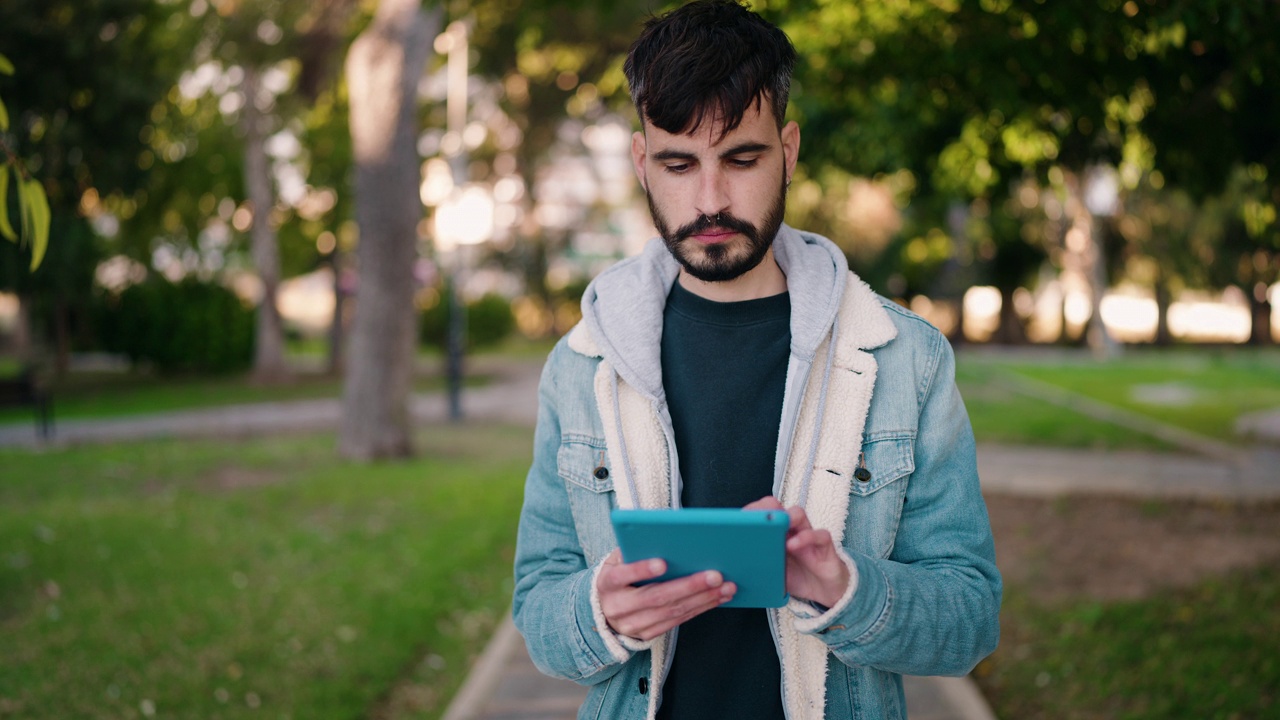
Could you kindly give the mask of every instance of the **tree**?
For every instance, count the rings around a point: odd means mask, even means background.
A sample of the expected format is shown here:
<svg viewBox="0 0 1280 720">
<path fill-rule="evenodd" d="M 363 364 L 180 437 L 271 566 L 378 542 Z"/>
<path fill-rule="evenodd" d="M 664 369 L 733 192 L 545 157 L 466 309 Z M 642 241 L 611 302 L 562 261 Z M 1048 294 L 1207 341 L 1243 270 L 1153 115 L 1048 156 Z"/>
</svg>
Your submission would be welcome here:
<svg viewBox="0 0 1280 720">
<path fill-rule="evenodd" d="M 141 135 L 154 104 L 173 83 L 176 73 L 169 43 L 179 39 L 163 31 L 174 7 L 150 0 L 12 0 L 0 6 L 0 49 L 24 70 L 15 78 L 0 74 L 0 96 L 5 104 L 9 130 L 3 134 L 7 163 L 22 157 L 27 188 L 36 177 L 48 200 L 50 221 L 49 251 L 35 272 L 17 274 L 0 269 L 0 288 L 17 290 L 24 314 L 39 296 L 44 311 L 31 318 L 33 327 L 43 327 L 54 337 L 57 370 L 65 371 L 70 353 L 73 304 L 88 297 L 93 275 L 79 266 L 97 250 L 89 246 L 98 242 L 86 219 L 98 212 L 100 199 L 112 194 L 130 195 L 142 189 L 147 176 L 136 160 L 146 147 Z M 19 261 L 29 266 L 38 256 L 19 257 L 5 253 L 3 262 Z M 70 293 L 69 282 L 78 283 Z"/>
<path fill-rule="evenodd" d="M 0 235 L 12 242 L 22 242 L 31 246 L 30 270 L 34 271 L 39 267 L 47 248 L 51 216 L 47 199 L 43 187 L 37 179 L 27 177 L 24 163 L 10 149 L 4 139 L 4 134 L 9 131 L 10 121 L 8 111 L 0 97 Z M 13 174 L 16 199 L 19 210 L 21 236 L 13 227 L 10 220 L 8 186 L 11 169 Z M 0 75 L 13 76 L 15 70 L 10 60 L 0 53 Z"/>
<path fill-rule="evenodd" d="M 413 303 L 417 226 L 423 210 L 418 196 L 419 166 L 416 144 L 416 87 L 443 14 L 438 7 L 425 14 L 418 0 L 381 0 L 369 26 L 356 39 L 346 57 L 346 75 L 350 98 L 350 123 L 356 172 L 356 215 L 361 234 L 356 253 L 360 276 L 343 393 L 343 417 L 339 440 L 340 453 L 350 458 L 367 459 L 402 456 L 412 453 L 411 427 L 408 407 L 416 333 Z"/>
<path fill-rule="evenodd" d="M 1208 193 L 1220 190 L 1233 163 L 1259 163 L 1274 186 L 1277 141 L 1267 121 L 1276 111 L 1275 73 L 1280 64 L 1271 36 L 1280 19 L 1280 4 L 1264 0 L 1198 2 L 1111 0 L 1065 3 L 1016 3 L 1009 0 L 950 2 L 914 0 L 885 4 L 777 0 L 770 3 L 803 54 L 797 109 L 806 122 L 806 161 L 836 164 L 868 175 L 906 167 L 918 178 L 920 193 L 995 201 L 1028 174 L 1057 192 L 1068 219 L 1069 245 L 1093 285 L 1095 315 L 1105 276 L 1098 236 L 1102 223 L 1088 203 L 1099 168 L 1117 167 L 1121 191 L 1136 188 L 1144 175 L 1164 169 L 1171 179 L 1197 176 Z M 1187 127 L 1223 128 L 1210 141 Z"/>
</svg>

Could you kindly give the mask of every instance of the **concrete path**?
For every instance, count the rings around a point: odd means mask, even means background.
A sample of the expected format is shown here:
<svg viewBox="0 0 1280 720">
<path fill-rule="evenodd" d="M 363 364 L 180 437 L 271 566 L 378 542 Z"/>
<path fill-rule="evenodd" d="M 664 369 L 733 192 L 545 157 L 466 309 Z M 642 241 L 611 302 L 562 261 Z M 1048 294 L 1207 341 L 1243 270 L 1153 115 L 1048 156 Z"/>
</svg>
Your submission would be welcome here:
<svg viewBox="0 0 1280 720">
<path fill-rule="evenodd" d="M 1034 448 L 981 444 L 977 456 L 984 491 L 1049 497 L 1075 493 L 1098 493 L 1143 496 L 1251 499 L 1280 498 L 1280 446 L 1243 449 L 1200 439 L 1189 444 L 1202 454 L 1190 454 Z M 337 428 L 342 410 L 338 399 L 255 404 L 115 419 L 58 421 L 54 446 L 135 440 L 160 437 L 245 437 L 267 432 L 312 431 Z M 572 717 L 585 691 L 572 683 L 546 678 L 533 667 L 518 634 L 508 618 L 497 632 L 445 716 L 446 720 L 546 720 Z M 465 390 L 463 406 L 467 421 L 532 424 L 536 417 L 536 387 L 542 361 L 515 361 L 480 358 L 473 361 L 469 372 L 493 376 L 492 384 Z M 906 678 L 906 691 L 912 720 L 995 720 L 985 701 L 969 678 Z M 410 409 L 418 423 L 447 422 L 447 403 L 443 393 L 415 395 Z M 0 447 L 43 447 L 29 424 L 0 426 Z M 1160 424 L 1146 419 L 1135 420 L 1105 408 L 1089 408 L 1107 420 L 1149 431 Z M 1023 391 L 1044 393 L 1046 399 L 1080 408 L 1079 399 L 1024 383 Z M 1165 428 L 1155 432 L 1185 440 L 1180 431 Z M 1274 420 L 1269 416 L 1260 423 L 1268 429 Z"/>
</svg>

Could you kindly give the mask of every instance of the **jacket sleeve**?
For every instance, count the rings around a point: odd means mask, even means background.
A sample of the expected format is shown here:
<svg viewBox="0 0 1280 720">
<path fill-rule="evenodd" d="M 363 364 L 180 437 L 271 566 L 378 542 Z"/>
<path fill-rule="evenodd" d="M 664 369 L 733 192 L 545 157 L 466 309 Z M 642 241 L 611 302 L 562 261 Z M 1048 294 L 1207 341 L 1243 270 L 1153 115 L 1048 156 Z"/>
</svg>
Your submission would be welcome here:
<svg viewBox="0 0 1280 720">
<path fill-rule="evenodd" d="M 995 563 L 993 538 L 977 472 L 975 443 L 968 417 L 954 380 L 954 354 L 943 336 L 935 335 L 934 371 L 925 374 L 918 391 L 922 399 L 915 449 L 915 470 L 909 480 L 894 547 L 887 559 L 849 552 L 857 572 L 857 584 L 852 596 L 818 617 L 797 620 L 799 629 L 822 638 L 841 662 L 910 675 L 964 675 L 995 649 L 999 638 L 998 616 L 1003 584 Z"/>
<path fill-rule="evenodd" d="M 632 653 L 619 644 L 607 627 L 599 628 L 600 614 L 592 595 L 596 568 L 588 567 L 575 528 L 565 481 L 558 475 L 557 456 L 560 439 L 556 386 L 552 368 L 556 363 L 548 361 L 539 386 L 539 409 L 534 444 L 534 458 L 526 480 L 524 501 L 519 524 L 515 557 L 514 623 L 525 639 L 533 663 L 544 673 L 588 685 L 603 682 L 617 672 Z"/>
</svg>

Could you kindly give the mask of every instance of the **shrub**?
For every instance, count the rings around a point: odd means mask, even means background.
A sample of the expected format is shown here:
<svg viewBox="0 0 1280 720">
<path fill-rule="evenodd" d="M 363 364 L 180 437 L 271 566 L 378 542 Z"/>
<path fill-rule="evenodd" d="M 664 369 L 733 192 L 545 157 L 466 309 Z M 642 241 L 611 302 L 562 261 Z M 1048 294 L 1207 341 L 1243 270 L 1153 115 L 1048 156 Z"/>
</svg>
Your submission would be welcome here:
<svg viewBox="0 0 1280 720">
<path fill-rule="evenodd" d="M 510 335 L 515 326 L 515 320 L 508 300 L 500 295 L 490 293 L 466 306 L 466 338 L 465 347 L 469 350 L 496 345 Z M 422 313 L 420 321 L 420 338 L 424 344 L 442 349 L 447 347 L 449 323 L 449 293 L 442 293 L 440 301 Z"/>
<path fill-rule="evenodd" d="M 128 288 L 106 304 L 103 321 L 104 343 L 109 350 L 127 355 L 134 364 L 149 363 L 162 372 L 190 371 L 219 373 L 246 369 L 252 362 L 254 338 L 254 313 L 230 290 L 218 284 L 188 278 L 176 284 L 158 277 Z"/>
</svg>

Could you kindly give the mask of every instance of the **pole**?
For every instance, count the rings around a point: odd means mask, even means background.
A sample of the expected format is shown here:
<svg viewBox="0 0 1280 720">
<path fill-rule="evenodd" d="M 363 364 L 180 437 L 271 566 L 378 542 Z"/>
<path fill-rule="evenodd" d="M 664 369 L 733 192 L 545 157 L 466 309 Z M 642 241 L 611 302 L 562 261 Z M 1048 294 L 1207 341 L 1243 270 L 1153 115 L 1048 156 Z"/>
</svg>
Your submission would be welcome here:
<svg viewBox="0 0 1280 720">
<path fill-rule="evenodd" d="M 446 100 L 447 134 L 452 136 L 450 163 L 455 189 L 466 183 L 467 161 L 462 135 L 466 124 L 468 86 L 468 46 L 466 24 L 455 20 L 445 31 L 449 35 L 447 68 L 448 92 Z M 461 395 L 464 373 L 464 349 L 466 333 L 466 319 L 461 289 L 464 266 L 463 245 L 457 242 L 453 248 L 454 260 L 448 284 L 449 326 L 447 349 L 447 375 L 450 421 L 459 423 L 463 418 Z"/>
</svg>

